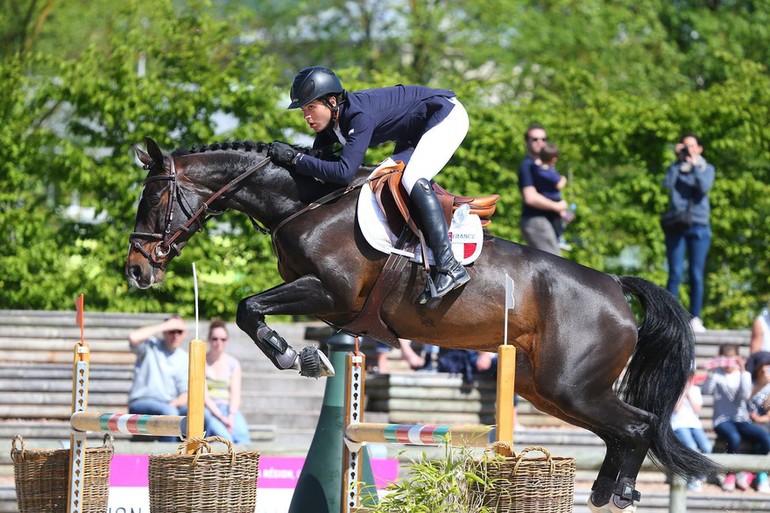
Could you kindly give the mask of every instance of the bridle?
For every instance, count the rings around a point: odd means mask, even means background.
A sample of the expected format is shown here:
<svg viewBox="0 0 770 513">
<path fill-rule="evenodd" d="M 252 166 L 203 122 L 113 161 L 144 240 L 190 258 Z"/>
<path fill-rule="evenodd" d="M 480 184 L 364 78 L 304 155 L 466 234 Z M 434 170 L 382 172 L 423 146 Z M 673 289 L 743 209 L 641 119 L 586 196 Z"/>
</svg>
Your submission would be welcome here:
<svg viewBox="0 0 770 513">
<path fill-rule="evenodd" d="M 220 189 L 210 197 L 192 214 L 188 216 L 188 221 L 172 234 L 171 229 L 174 213 L 174 204 L 177 200 L 183 208 L 185 203 L 177 178 L 175 167 L 174 157 L 170 156 L 169 174 L 161 174 L 147 177 L 143 182 L 144 187 L 150 183 L 158 181 L 168 181 L 169 197 L 167 203 L 163 229 L 162 233 L 154 232 L 132 232 L 129 239 L 130 246 L 145 257 L 152 266 L 163 269 L 169 261 L 168 257 L 172 251 L 178 255 L 186 241 L 176 242 L 182 234 L 189 234 L 202 229 L 205 222 L 212 217 L 222 213 L 211 208 L 211 204 L 225 194 L 233 190 L 245 180 L 270 162 L 270 158 L 266 157 Z M 153 250 L 149 253 L 142 245 L 141 240 L 158 241 Z M 258 229 L 266 233 L 266 229 L 261 227 L 252 219 Z M 143 166 L 149 170 L 157 163 Z"/>
</svg>

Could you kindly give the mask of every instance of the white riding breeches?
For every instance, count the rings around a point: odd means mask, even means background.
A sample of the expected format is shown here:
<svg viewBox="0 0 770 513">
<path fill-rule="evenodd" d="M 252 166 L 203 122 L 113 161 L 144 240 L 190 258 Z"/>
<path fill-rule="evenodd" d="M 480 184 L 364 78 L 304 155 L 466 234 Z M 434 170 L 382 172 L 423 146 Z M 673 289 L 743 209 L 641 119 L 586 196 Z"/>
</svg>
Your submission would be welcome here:
<svg viewBox="0 0 770 513">
<path fill-rule="evenodd" d="M 445 119 L 423 134 L 416 146 L 403 173 L 402 182 L 406 190 L 410 194 L 417 180 L 424 178 L 429 180 L 439 173 L 450 159 L 467 134 L 469 126 L 469 120 L 467 112 L 462 104 L 455 97 L 447 100 L 455 105 Z"/>
</svg>

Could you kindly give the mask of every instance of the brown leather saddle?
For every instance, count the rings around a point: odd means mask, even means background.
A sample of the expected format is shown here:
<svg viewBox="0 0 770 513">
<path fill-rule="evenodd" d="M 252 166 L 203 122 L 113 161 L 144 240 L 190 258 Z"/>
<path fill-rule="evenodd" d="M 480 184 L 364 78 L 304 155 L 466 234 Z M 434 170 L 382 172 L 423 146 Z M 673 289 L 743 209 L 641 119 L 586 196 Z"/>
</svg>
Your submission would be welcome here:
<svg viewBox="0 0 770 513">
<path fill-rule="evenodd" d="M 381 168 L 369 179 L 369 183 L 393 233 L 400 234 L 396 247 L 402 249 L 419 238 L 424 252 L 426 245 L 421 233 L 410 215 L 411 202 L 401 182 L 404 166 L 403 162 L 398 161 L 394 166 Z M 381 305 L 406 267 L 409 258 L 401 254 L 392 253 L 387 260 L 381 272 L 369 293 L 362 309 L 352 321 L 340 327 L 343 331 L 356 335 L 366 335 L 397 348 L 399 345 L 397 336 L 383 321 L 380 314 Z M 451 223 L 451 218 L 455 210 L 465 204 L 469 205 L 471 213 L 479 214 L 484 228 L 491 223 L 490 217 L 495 210 L 499 195 L 476 197 L 456 196 L 434 183 L 433 187 L 442 206 L 448 227 Z M 423 254 L 424 265 L 428 273 L 427 255 Z"/>
<path fill-rule="evenodd" d="M 397 161 L 394 166 L 377 169 L 375 173 L 368 181 L 380 207 L 386 217 L 389 226 L 393 233 L 399 233 L 405 222 L 415 234 L 419 234 L 410 214 L 411 201 L 401 181 L 405 164 L 401 161 Z M 500 196 L 496 194 L 478 197 L 460 196 L 452 194 L 433 181 L 433 188 L 444 211 L 448 227 L 451 223 L 452 214 L 461 206 L 467 204 L 470 208 L 470 213 L 479 215 L 483 227 L 487 227 L 491 222 L 490 218 L 494 213 Z"/>
</svg>

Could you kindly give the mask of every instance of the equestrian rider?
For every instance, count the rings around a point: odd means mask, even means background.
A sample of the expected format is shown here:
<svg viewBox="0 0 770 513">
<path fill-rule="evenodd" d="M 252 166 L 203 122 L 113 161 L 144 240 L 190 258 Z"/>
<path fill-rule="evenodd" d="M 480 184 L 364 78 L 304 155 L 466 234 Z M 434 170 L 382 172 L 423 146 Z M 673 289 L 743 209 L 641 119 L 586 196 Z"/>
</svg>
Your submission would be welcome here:
<svg viewBox="0 0 770 513">
<path fill-rule="evenodd" d="M 291 103 L 287 109 L 301 108 L 304 119 L 316 133 L 313 149 L 327 149 L 338 142 L 343 145 L 339 161 L 323 160 L 301 152 L 286 143 L 272 142 L 269 155 L 276 164 L 294 166 L 295 172 L 328 182 L 349 184 L 362 164 L 368 148 L 387 141 L 395 141 L 394 160 L 401 160 L 406 164 L 401 181 L 414 204 L 427 244 L 433 253 L 436 264 L 432 277 L 436 294 L 431 293 L 430 282 L 418 301 L 424 305 L 429 299 L 440 298 L 471 280 L 468 272 L 455 258 L 451 249 L 445 217 L 430 181 L 450 159 L 466 135 L 469 124 L 467 113 L 452 91 L 418 86 L 397 86 L 352 92 L 346 92 L 333 70 L 319 66 L 303 68 L 296 76 L 291 87 Z"/>
</svg>

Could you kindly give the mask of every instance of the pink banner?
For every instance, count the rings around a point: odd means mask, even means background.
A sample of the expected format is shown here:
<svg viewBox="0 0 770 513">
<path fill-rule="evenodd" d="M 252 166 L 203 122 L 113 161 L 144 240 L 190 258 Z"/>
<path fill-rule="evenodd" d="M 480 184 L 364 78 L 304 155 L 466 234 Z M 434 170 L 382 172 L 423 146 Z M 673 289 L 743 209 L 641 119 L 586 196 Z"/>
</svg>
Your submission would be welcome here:
<svg viewBox="0 0 770 513">
<path fill-rule="evenodd" d="M 277 457 L 261 456 L 259 463 L 259 469 L 258 488 L 263 489 L 283 488 L 294 489 L 303 466 L 305 457 Z M 149 455 L 126 455 L 116 454 L 111 461 L 110 487 L 148 487 L 148 475 Z M 399 463 L 397 459 L 370 459 L 376 488 L 383 488 L 398 477 Z"/>
</svg>

